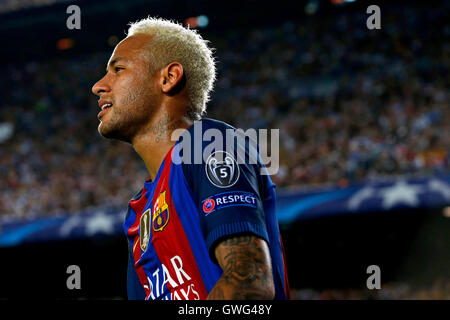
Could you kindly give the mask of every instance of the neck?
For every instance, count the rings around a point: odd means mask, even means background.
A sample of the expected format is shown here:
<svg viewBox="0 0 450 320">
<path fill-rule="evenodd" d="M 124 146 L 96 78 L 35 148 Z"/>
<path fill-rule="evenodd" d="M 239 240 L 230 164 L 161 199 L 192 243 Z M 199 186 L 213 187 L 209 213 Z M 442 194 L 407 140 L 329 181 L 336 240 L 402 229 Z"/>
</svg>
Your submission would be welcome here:
<svg viewBox="0 0 450 320">
<path fill-rule="evenodd" d="M 150 123 L 143 132 L 137 134 L 132 140 L 132 145 L 135 150 L 143 160 L 145 164 L 150 177 L 153 182 L 163 161 L 163 160 L 167 153 L 173 146 L 181 134 L 178 130 L 175 134 L 174 131 L 177 129 L 185 129 L 192 125 L 192 121 L 185 117 L 176 117 L 166 113 Z"/>
</svg>

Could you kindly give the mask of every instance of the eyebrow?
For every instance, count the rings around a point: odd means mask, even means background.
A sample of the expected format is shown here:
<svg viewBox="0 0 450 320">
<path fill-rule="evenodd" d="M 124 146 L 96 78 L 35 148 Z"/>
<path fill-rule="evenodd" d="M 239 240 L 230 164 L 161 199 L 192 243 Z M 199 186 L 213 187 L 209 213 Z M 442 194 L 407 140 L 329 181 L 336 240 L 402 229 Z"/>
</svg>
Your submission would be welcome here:
<svg viewBox="0 0 450 320">
<path fill-rule="evenodd" d="M 116 63 L 122 60 L 124 61 L 128 61 L 128 59 L 123 57 L 117 57 L 115 58 L 109 62 L 108 67 L 107 65 L 106 71 L 108 71 L 108 68 L 112 68 Z"/>
</svg>

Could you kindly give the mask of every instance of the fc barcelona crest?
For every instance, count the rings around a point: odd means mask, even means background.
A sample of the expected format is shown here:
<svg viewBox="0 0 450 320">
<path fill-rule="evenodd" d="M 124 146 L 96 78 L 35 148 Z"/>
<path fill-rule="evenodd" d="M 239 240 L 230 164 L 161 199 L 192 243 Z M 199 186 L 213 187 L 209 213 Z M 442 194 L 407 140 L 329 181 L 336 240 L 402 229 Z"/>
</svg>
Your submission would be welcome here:
<svg viewBox="0 0 450 320">
<path fill-rule="evenodd" d="M 154 207 L 152 221 L 153 230 L 156 232 L 161 231 L 164 229 L 167 224 L 169 220 L 169 207 L 166 201 L 165 194 L 166 196 L 166 191 L 160 193 L 154 205 Z"/>
<path fill-rule="evenodd" d="M 147 249 L 150 237 L 150 223 L 151 209 L 147 209 L 142 215 L 140 219 L 140 246 L 143 251 Z"/>
</svg>

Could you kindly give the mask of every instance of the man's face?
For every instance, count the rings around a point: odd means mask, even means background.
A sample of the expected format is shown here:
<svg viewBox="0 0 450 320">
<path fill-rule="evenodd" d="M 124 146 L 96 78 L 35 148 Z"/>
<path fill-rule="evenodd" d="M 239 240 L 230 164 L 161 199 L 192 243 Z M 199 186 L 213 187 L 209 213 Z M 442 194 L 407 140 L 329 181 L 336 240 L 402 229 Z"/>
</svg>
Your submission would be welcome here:
<svg viewBox="0 0 450 320">
<path fill-rule="evenodd" d="M 98 115 L 100 122 L 98 130 L 101 135 L 106 138 L 132 142 L 133 137 L 148 123 L 154 113 L 154 106 L 157 105 L 157 96 L 148 61 L 144 57 L 144 47 L 151 40 L 152 36 L 139 34 L 125 38 L 116 47 L 108 63 L 106 75 L 93 86 L 92 92 L 100 97 L 99 102 L 99 107 L 106 106 Z"/>
</svg>

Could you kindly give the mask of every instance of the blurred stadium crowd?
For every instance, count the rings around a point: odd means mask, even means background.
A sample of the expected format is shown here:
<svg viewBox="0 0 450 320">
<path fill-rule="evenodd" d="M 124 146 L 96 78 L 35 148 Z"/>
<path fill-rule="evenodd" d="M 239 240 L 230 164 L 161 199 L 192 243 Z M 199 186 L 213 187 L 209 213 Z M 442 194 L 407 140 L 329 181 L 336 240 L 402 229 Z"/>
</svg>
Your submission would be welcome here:
<svg viewBox="0 0 450 320">
<path fill-rule="evenodd" d="M 216 49 L 218 64 L 218 79 L 207 116 L 225 121 L 239 128 L 280 128 L 280 171 L 271 178 L 281 187 L 329 183 L 344 186 L 352 182 L 378 178 L 386 175 L 437 174 L 450 170 L 450 93 L 450 44 L 445 40 L 450 34 L 446 11 L 439 8 L 422 11 L 410 8 L 384 14 L 382 30 L 371 31 L 365 28 L 366 14 L 340 15 L 337 20 L 309 17 L 300 23 L 291 21 L 275 26 L 243 30 L 239 29 L 202 33 Z M 79 211 L 88 207 L 105 205 L 123 208 L 129 199 L 142 185 L 147 176 L 144 166 L 129 145 L 120 142 L 102 141 L 97 132 L 97 99 L 89 92 L 92 85 L 103 76 L 106 64 L 111 52 L 99 52 L 62 58 L 4 65 L 0 85 L 6 93 L 0 101 L 0 122 L 14 124 L 13 134 L 8 138 L 7 129 L 0 132 L 0 215 L 15 217 L 32 217 Z"/>
<path fill-rule="evenodd" d="M 450 281 L 441 278 L 436 280 L 429 286 L 416 286 L 406 283 L 389 283 L 383 284 L 380 290 L 356 289 L 327 289 L 323 290 L 307 289 L 294 289 L 291 291 L 292 295 L 292 299 L 305 300 L 450 300 Z"/>
</svg>

